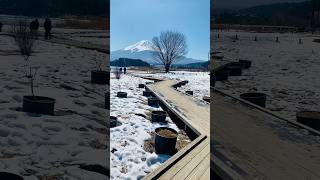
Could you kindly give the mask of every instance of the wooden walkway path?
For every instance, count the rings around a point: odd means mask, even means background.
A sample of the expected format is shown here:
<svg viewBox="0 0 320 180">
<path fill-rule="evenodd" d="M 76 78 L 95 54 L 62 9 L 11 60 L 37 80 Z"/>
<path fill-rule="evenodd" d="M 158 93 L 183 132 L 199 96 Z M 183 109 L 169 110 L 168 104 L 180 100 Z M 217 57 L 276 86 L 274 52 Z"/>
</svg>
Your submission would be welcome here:
<svg viewBox="0 0 320 180">
<path fill-rule="evenodd" d="M 193 130 L 200 136 L 194 140 L 186 147 L 181 150 L 160 167 L 146 176 L 145 179 L 161 179 L 165 180 L 170 179 L 210 179 L 210 106 L 208 105 L 201 104 L 190 97 L 182 93 L 175 90 L 172 86 L 178 82 L 171 80 L 166 80 L 148 86 L 148 88 L 154 92 L 157 96 L 166 102 L 168 106 L 169 106 L 182 116 L 188 126 L 193 128 Z"/>
<path fill-rule="evenodd" d="M 268 179 L 277 180 L 287 179 L 294 180 L 316 180 L 320 179 L 320 137 L 304 128 L 296 125 L 284 120 L 273 114 L 241 101 L 226 95 L 213 89 L 211 92 L 213 99 L 211 115 L 211 138 L 211 150 L 212 155 L 222 161 L 233 174 L 244 179 L 255 179 L 264 180 Z M 215 163 L 214 158 L 211 162 Z"/>
</svg>

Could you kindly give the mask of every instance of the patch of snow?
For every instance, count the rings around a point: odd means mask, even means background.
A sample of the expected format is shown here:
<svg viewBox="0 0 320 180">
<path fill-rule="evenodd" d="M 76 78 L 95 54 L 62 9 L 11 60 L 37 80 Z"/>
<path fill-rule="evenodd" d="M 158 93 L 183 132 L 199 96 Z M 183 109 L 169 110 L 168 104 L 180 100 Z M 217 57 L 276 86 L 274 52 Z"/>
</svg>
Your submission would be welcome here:
<svg viewBox="0 0 320 180">
<path fill-rule="evenodd" d="M 115 79 L 111 74 L 111 87 L 110 96 L 111 104 L 110 115 L 118 118 L 122 125 L 111 129 L 110 130 L 111 179 L 131 179 L 133 180 L 141 178 L 166 161 L 170 156 L 146 152 L 143 148 L 145 140 L 151 139 L 151 133 L 158 127 L 169 127 L 179 131 L 176 125 L 167 117 L 168 124 L 152 123 L 148 118 L 153 110 L 161 110 L 161 108 L 151 107 L 147 105 L 147 98 L 142 95 L 145 88 L 138 88 L 138 84 L 143 84 L 150 81 L 128 75 L 122 75 L 120 80 Z M 120 98 L 116 97 L 118 91 L 127 92 L 129 97 L 125 98 Z M 138 113 L 147 117 L 147 118 L 137 115 Z"/>
</svg>

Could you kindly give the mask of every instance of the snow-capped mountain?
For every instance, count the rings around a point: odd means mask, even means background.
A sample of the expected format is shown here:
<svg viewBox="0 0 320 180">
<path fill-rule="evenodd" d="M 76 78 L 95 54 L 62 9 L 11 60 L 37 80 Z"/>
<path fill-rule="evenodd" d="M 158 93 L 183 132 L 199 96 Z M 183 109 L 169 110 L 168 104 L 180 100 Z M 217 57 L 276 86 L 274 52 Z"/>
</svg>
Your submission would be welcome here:
<svg viewBox="0 0 320 180">
<path fill-rule="evenodd" d="M 141 40 L 143 41 L 138 42 L 123 49 L 125 51 L 131 51 L 132 53 L 136 52 L 147 51 L 152 51 L 152 43 L 150 41 L 146 40 Z"/>
<path fill-rule="evenodd" d="M 119 50 L 111 52 L 111 59 L 112 61 L 121 58 L 140 59 L 150 64 L 159 64 L 159 62 L 155 60 L 154 59 L 153 57 L 152 42 L 151 42 L 147 40 L 143 40 L 134 44 Z M 188 64 L 193 63 L 204 62 L 203 60 L 199 60 L 185 57 L 185 58 L 179 60 L 174 64 Z"/>
</svg>

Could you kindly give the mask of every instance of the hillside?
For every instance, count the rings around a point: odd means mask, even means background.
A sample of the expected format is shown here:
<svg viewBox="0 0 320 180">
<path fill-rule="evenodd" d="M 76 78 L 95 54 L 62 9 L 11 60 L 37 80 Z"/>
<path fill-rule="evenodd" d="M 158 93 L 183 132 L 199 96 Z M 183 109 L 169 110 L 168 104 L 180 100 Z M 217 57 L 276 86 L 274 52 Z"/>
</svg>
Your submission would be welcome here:
<svg viewBox="0 0 320 180">
<path fill-rule="evenodd" d="M 111 66 L 126 67 L 150 67 L 150 64 L 139 59 L 134 59 L 124 58 L 120 58 L 117 60 L 111 61 L 110 64 Z"/>
<path fill-rule="evenodd" d="M 306 2 L 294 3 L 279 3 L 266 5 L 256 6 L 248 8 L 237 10 L 223 10 L 215 9 L 215 18 L 217 23 L 228 24 L 236 24 L 259 25 L 275 25 L 298 26 L 306 26 L 310 24 L 310 19 L 312 7 L 310 1 L 304 1 Z"/>
<path fill-rule="evenodd" d="M 110 0 L 0 0 L 0 14 L 18 15 L 29 16 L 48 16 L 54 17 L 71 15 L 82 16 L 96 16 L 109 17 L 110 10 L 109 5 Z"/>
<path fill-rule="evenodd" d="M 207 69 L 209 65 L 210 61 L 204 61 L 206 62 L 193 63 L 182 65 L 174 65 L 175 68 L 184 69 Z"/>
</svg>

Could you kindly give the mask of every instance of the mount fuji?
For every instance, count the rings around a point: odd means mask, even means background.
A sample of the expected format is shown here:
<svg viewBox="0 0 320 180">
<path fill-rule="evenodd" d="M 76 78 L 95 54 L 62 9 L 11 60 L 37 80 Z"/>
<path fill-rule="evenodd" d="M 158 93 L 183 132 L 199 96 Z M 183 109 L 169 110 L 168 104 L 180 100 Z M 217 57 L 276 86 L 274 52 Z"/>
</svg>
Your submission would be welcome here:
<svg viewBox="0 0 320 180">
<path fill-rule="evenodd" d="M 151 42 L 147 40 L 143 40 L 134 44 L 119 50 L 113 51 L 111 53 L 111 61 L 118 60 L 116 59 L 122 58 L 139 59 L 153 65 L 159 64 L 159 62 L 154 59 L 153 56 L 152 42 Z M 203 60 L 199 60 L 191 58 L 184 57 L 179 60 L 175 63 L 173 64 L 180 65 L 193 63 L 206 62 Z"/>
</svg>

